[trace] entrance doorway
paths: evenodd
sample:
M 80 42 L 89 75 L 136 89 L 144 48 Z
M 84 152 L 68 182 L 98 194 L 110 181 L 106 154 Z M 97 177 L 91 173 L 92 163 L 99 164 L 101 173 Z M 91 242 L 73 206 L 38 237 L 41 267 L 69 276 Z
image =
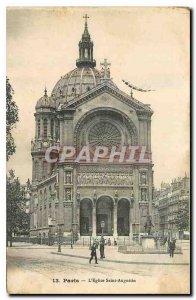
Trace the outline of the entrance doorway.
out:
M 103 234 L 106 235 L 113 235 L 113 200 L 108 196 L 103 196 L 99 198 L 97 202 L 96 217 L 96 231 L 97 235 L 101 235 L 102 232 L 101 223 L 103 221 L 105 222 L 105 226 L 103 230 Z
M 89 228 L 92 227 L 92 203 L 90 199 L 83 199 L 80 204 L 80 234 L 83 235 L 89 235 L 90 233 Z
M 130 204 L 128 200 L 126 199 L 120 199 L 118 203 L 117 220 L 117 232 L 119 236 L 128 236 L 129 234 L 129 229 L 130 225 L 129 220 L 129 214 Z

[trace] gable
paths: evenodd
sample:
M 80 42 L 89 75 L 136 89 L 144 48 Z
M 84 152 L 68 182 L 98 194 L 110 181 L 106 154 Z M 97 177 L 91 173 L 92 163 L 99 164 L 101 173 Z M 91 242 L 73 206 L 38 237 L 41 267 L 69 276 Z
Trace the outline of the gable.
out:
M 127 105 L 126 106 L 137 112 L 141 113 L 142 112 L 150 115 L 154 114 L 150 107 L 137 100 L 131 96 L 118 89 L 118 88 L 106 81 L 100 85 L 96 87 L 90 91 L 64 104 L 61 108 L 61 110 L 67 110 L 65 109 L 75 108 L 75 109 L 79 107 L 83 104 L 88 102 L 91 101 L 99 96 L 103 95 L 109 95 L 113 97 L 113 99 L 117 99 L 117 101 Z

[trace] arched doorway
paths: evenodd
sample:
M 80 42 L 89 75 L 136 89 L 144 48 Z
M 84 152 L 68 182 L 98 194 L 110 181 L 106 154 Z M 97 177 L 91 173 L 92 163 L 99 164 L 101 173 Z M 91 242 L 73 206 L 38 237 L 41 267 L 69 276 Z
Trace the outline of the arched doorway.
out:
M 89 228 L 91 227 L 92 229 L 92 201 L 89 199 L 83 199 L 80 204 L 80 234 L 83 235 L 89 235 L 90 233 Z
M 117 232 L 119 236 L 128 236 L 129 234 L 130 223 L 129 216 L 130 204 L 128 200 L 126 199 L 122 199 L 118 201 L 117 219 Z
M 97 235 L 99 235 L 102 233 L 101 222 L 103 221 L 105 222 L 105 226 L 103 230 L 104 235 L 113 235 L 113 200 L 108 196 L 102 196 L 98 199 L 96 209 L 96 225 L 97 223 L 96 230 Z

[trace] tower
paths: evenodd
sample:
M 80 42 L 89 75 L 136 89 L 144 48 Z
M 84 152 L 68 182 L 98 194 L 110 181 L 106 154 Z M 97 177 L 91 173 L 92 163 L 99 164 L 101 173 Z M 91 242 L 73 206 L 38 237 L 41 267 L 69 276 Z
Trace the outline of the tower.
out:
M 96 62 L 93 58 L 93 43 L 91 40 L 90 33 L 89 35 L 88 29 L 87 18 L 89 18 L 86 13 L 85 17 L 84 15 L 85 20 L 85 24 L 84 33 L 82 34 L 82 38 L 80 42 L 79 43 L 79 59 L 77 59 L 76 64 L 77 67 L 94 67 L 96 66 Z

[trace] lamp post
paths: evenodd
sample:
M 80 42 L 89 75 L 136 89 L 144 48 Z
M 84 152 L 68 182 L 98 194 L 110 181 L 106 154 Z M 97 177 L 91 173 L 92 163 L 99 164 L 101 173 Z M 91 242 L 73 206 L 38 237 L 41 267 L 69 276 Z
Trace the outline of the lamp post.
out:
M 73 229 L 71 229 L 71 249 L 73 249 Z
M 64 223 L 60 224 L 58 224 L 58 252 L 61 252 L 61 225 L 64 225 Z
M 101 221 L 101 225 L 102 233 L 102 238 L 103 236 L 103 232 L 105 225 L 105 221 Z
M 91 245 L 92 233 L 92 227 L 89 227 L 90 239 L 90 244 L 89 249 L 91 249 Z

